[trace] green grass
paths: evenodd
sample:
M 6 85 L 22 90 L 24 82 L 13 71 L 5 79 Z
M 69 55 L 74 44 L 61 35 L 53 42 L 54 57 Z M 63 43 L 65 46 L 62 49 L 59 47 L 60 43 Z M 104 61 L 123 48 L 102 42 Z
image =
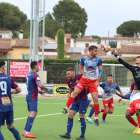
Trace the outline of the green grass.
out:
M 32 133 L 37 136 L 36 140 L 60 140 L 64 139 L 59 137 L 59 134 L 63 134 L 66 132 L 67 128 L 66 129 L 67 123 L 67 116 L 69 115 L 59 114 L 54 114 L 56 113 L 60 113 L 63 107 L 64 107 L 67 100 L 65 99 L 59 99 L 39 98 L 38 116 L 43 115 L 51 114 L 53 115 L 45 116 L 41 116 L 36 118 L 33 125 L 31 132 Z M 86 132 L 85 136 L 87 140 L 130 140 L 134 139 L 135 140 L 139 140 L 140 136 L 132 133 L 135 129 L 135 127 L 130 124 L 126 119 L 124 115 L 126 110 L 129 103 L 130 102 L 126 102 L 126 105 L 124 106 L 115 102 L 115 107 L 114 112 L 112 115 L 108 115 L 106 119 L 106 121 L 109 123 L 105 124 L 101 123 L 102 117 L 102 113 L 100 113 L 99 118 L 100 125 L 98 127 L 93 124 L 91 124 L 87 122 Z M 23 117 L 28 117 L 27 105 L 25 99 L 26 98 L 19 97 L 15 97 L 13 98 L 14 106 L 14 117 L 15 119 L 19 118 L 23 118 L 23 119 L 15 120 L 14 123 L 15 128 L 19 131 L 22 140 L 24 140 L 28 138 L 24 138 L 21 134 L 25 126 L 26 120 L 27 119 Z M 71 140 L 75 140 L 75 138 L 80 136 L 81 133 L 80 122 L 78 122 L 78 113 L 74 118 L 74 123 L 73 128 L 71 134 Z M 2 133 L 4 136 L 5 140 L 15 140 L 12 134 L 7 128 L 6 126 L 2 126 Z M 100 108 L 103 108 L 102 101 L 100 101 Z M 86 118 L 89 112 L 89 111 L 90 107 L 87 112 L 86 116 Z M 137 121 L 135 116 L 134 119 Z

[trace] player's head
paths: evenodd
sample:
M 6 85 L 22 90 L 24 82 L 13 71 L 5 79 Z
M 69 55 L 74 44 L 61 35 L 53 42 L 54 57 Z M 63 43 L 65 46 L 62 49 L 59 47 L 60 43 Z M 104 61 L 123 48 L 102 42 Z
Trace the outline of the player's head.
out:
M 72 80 L 75 76 L 74 69 L 70 68 L 69 67 L 66 71 L 66 75 L 69 80 Z
M 140 56 L 137 56 L 136 59 L 136 64 L 140 64 Z
M 107 78 L 108 83 L 112 83 L 113 81 L 113 77 L 110 73 Z
M 3 73 L 4 73 L 5 67 L 5 62 L 2 60 L 0 60 L 0 72 Z
M 38 72 L 39 66 L 38 67 L 38 62 L 36 61 L 32 61 L 30 65 L 31 69 L 37 72 Z
M 93 45 L 92 44 L 89 48 L 89 53 L 92 57 L 96 57 L 97 55 L 97 46 Z

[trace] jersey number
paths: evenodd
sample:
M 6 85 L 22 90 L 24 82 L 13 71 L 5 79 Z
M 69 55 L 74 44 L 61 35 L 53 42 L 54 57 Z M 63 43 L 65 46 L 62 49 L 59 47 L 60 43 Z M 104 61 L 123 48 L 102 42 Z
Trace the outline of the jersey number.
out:
M 1 81 L 0 84 L 0 88 L 2 92 L 0 93 L 3 95 L 7 94 L 7 83 L 5 81 Z

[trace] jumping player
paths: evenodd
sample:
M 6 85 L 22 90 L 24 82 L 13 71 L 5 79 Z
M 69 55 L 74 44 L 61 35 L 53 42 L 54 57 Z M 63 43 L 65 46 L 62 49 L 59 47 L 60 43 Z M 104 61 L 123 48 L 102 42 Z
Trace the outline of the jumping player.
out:
M 89 92 L 91 93 L 94 103 L 95 114 L 95 118 L 94 121 L 96 126 L 98 126 L 99 125 L 98 118 L 99 105 L 98 100 L 98 92 L 97 88 L 99 84 L 101 77 L 103 73 L 102 67 L 102 63 L 101 58 L 96 57 L 97 55 L 97 47 L 93 45 L 89 47 L 89 56 L 86 56 L 81 58 L 80 67 L 80 71 L 83 76 L 82 77 L 79 82 L 76 86 L 74 90 L 72 95 L 69 98 L 65 107 L 62 111 L 62 113 L 66 113 L 68 109 L 71 104 L 75 99 L 75 98 L 80 92 L 84 90 L 86 86 L 89 88 Z
M 12 77 L 8 76 L 4 74 L 5 68 L 5 62 L 2 60 L 0 60 L 0 99 L 1 97 L 0 102 L 0 129 L 1 131 L 1 126 L 4 125 L 6 119 L 6 121 L 8 129 L 12 132 L 16 140 L 21 140 L 19 133 L 14 127 L 13 124 L 13 103 L 11 97 L 11 88 L 16 89 L 13 92 L 13 94 L 17 94 L 17 93 L 21 92 L 21 90 L 15 82 Z M 4 138 L 0 130 L 0 140 L 4 140 Z
M 29 115 L 27 119 L 27 124 L 26 122 L 25 128 L 22 134 L 24 137 L 31 138 L 36 138 L 36 136 L 34 136 L 31 132 L 30 134 L 31 127 L 32 129 L 33 122 L 37 114 L 38 102 L 38 93 L 42 94 L 42 95 L 45 93 L 40 90 L 38 90 L 38 86 L 39 87 L 46 90 L 45 91 L 45 92 L 49 92 L 48 88 L 47 88 L 43 85 L 41 84 L 40 79 L 37 73 L 39 68 L 38 63 L 39 62 L 33 61 L 32 61 L 30 65 L 31 69 L 31 73 L 30 71 L 26 78 L 27 92 L 28 92 L 26 96 L 27 105 L 28 107 Z
M 136 127 L 135 131 L 132 133 L 140 134 L 140 91 L 136 89 L 138 88 L 136 87 L 138 86 L 134 85 L 134 89 L 133 92 L 125 95 L 121 95 L 114 90 L 113 89 L 113 93 L 125 99 L 129 99 L 130 100 L 130 104 L 127 109 L 126 112 L 126 117 L 129 122 Z M 138 122 L 138 125 L 133 118 L 131 117 L 136 113 L 137 118 Z

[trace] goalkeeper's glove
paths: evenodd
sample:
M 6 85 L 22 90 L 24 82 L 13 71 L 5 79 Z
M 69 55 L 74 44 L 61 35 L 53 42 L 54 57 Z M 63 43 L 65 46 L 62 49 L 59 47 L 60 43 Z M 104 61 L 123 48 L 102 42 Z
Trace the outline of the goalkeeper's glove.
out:
M 114 51 L 113 49 L 112 53 L 117 59 L 117 53 L 115 49 Z

